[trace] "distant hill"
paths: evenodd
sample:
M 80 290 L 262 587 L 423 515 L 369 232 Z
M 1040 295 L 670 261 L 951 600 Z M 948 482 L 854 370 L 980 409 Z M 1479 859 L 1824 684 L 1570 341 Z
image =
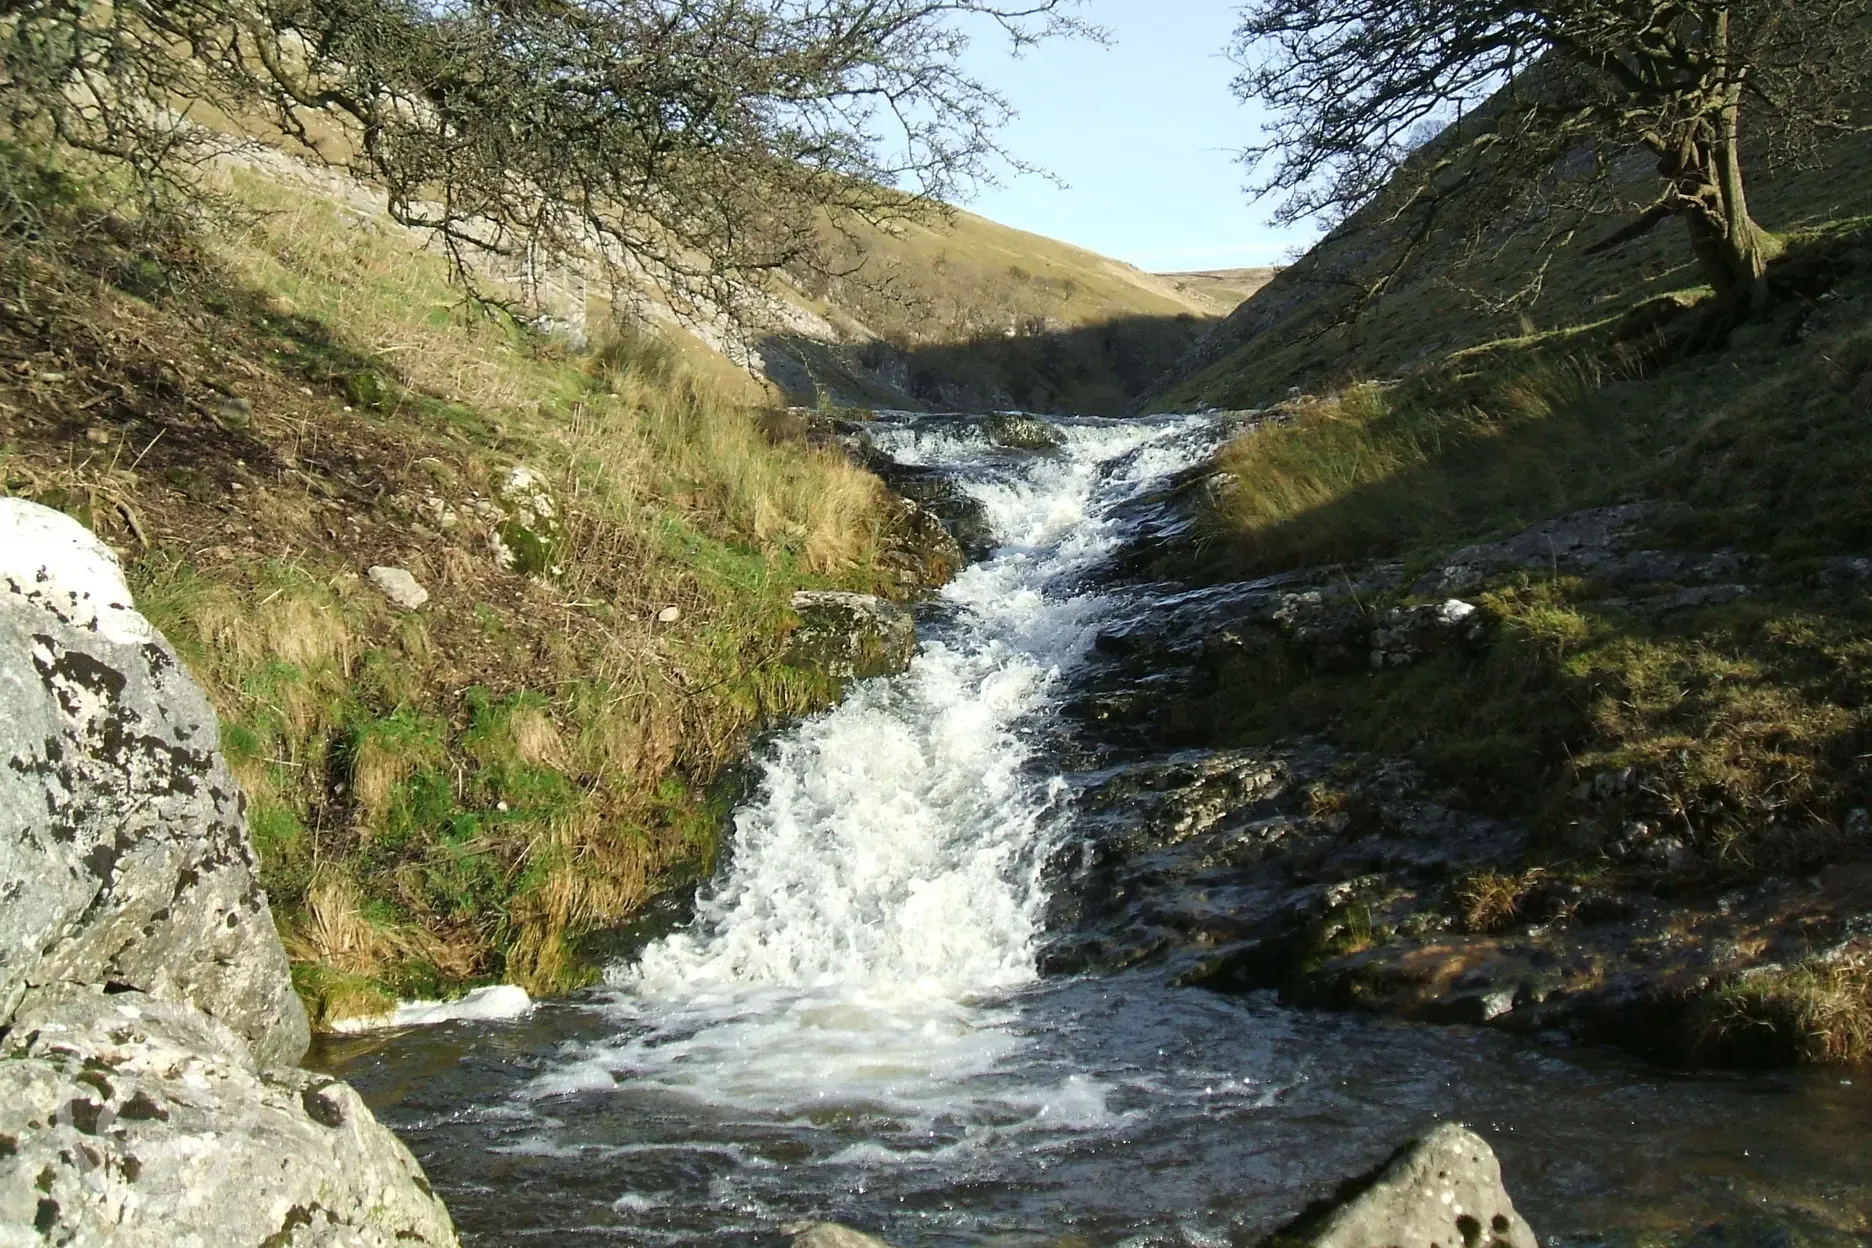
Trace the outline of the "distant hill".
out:
M 1158 274 L 1186 295 L 1211 299 L 1219 306 L 1223 315 L 1228 314 L 1272 281 L 1281 270 L 1278 266 L 1265 266 L 1201 271 L 1188 271 Z
M 852 276 L 821 283 L 798 282 L 780 294 L 804 313 L 807 324 L 775 332 L 759 343 L 762 372 L 796 402 L 831 402 L 911 408 L 1019 408 L 1052 413 L 1118 413 L 1167 371 L 1252 289 L 1255 271 L 1192 275 L 1157 275 L 1087 250 L 958 211 L 945 220 L 865 233 L 835 245 L 840 262 L 856 267 Z

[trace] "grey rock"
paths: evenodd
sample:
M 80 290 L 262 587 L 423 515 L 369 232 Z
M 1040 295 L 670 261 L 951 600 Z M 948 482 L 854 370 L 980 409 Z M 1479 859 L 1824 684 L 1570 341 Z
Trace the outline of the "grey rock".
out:
M 1397 924 L 1435 900 L 1451 878 L 1512 861 L 1525 844 L 1526 832 L 1516 825 L 1452 808 L 1424 795 L 1422 778 L 1410 763 L 1342 753 L 1316 741 L 1279 749 L 1191 750 L 1091 773 L 1075 797 L 1083 840 L 1058 867 L 1060 880 L 1046 915 L 1052 942 L 1042 955 L 1046 969 L 1057 972 L 1110 971 L 1151 961 L 1177 982 L 1233 992 L 1297 987 L 1293 972 L 1316 951 L 1322 930 L 1356 913 L 1371 924 Z
M 790 638 L 786 660 L 795 666 L 814 668 L 842 681 L 896 674 L 907 669 L 917 649 L 914 619 L 905 609 L 875 596 L 833 591 L 799 591 L 790 603 L 803 622 Z
M 29 1010 L 15 1021 L 0 1050 L 0 1137 L 9 1147 L 0 1168 L 0 1247 L 56 1243 L 76 1248 L 217 1248 L 221 1245 L 271 1245 L 282 1248 L 450 1248 L 457 1243 L 448 1214 L 406 1148 L 373 1117 L 356 1092 L 344 1083 L 297 1069 L 261 1070 L 243 1039 L 197 1009 L 133 992 L 70 1000 L 47 1012 Z
M 1488 622 L 1487 614 L 1473 604 L 1457 599 L 1450 599 L 1438 604 L 1428 604 L 1392 609 L 1371 636 L 1370 662 L 1373 669 L 1410 665 L 1429 654 L 1476 642 L 1485 634 Z
M 1354 1183 L 1326 1208 L 1310 1210 L 1267 1242 L 1323 1248 L 1537 1248 L 1537 1238 L 1516 1211 L 1502 1181 L 1499 1162 L 1485 1140 L 1460 1125 L 1446 1123 L 1396 1153 L 1376 1173 Z
M 1710 581 L 1730 577 L 1743 568 L 1743 557 L 1732 551 L 1694 552 L 1629 549 L 1635 527 L 1657 512 L 1654 503 L 1635 503 L 1576 512 L 1539 524 L 1505 540 L 1466 547 L 1444 558 L 1442 565 L 1419 580 L 1412 589 L 1415 596 L 1442 598 L 1473 593 L 1506 572 L 1529 570 L 1585 576 L 1610 585 L 1634 585 L 1657 582 Z
M 528 576 L 551 577 L 561 574 L 559 559 L 565 533 L 558 503 L 543 476 L 524 464 L 512 467 L 498 489 L 498 519 L 488 538 L 491 552 L 499 566 Z
M 968 494 L 951 474 L 928 467 L 887 463 L 875 469 L 893 491 L 937 517 L 965 556 L 970 559 L 982 559 L 995 548 L 997 540 L 985 508 L 981 501 Z
M 983 431 L 992 444 L 1010 449 L 1039 450 L 1059 449 L 1065 442 L 1058 428 L 1047 421 L 1016 413 L 1000 413 L 987 417 L 982 423 Z
M 429 599 L 428 592 L 407 569 L 390 566 L 373 566 L 368 571 L 369 580 L 394 605 L 405 610 L 415 611 L 425 605 Z
M 113 553 L 70 517 L 21 500 L 0 499 L 0 726 L 0 1027 L 33 1005 L 83 987 L 116 986 L 194 1005 L 240 1035 L 262 1065 L 296 1062 L 310 1041 L 305 1013 L 290 985 L 287 961 L 261 889 L 245 823 L 245 801 L 219 752 L 216 715 L 165 639 L 135 610 Z
M 1818 577 L 1823 584 L 1836 584 L 1868 579 L 1872 579 L 1872 558 L 1857 556 L 1839 556 L 1827 560 Z
M 1666 593 L 1634 598 L 1615 598 L 1605 600 L 1602 605 L 1639 614 L 1665 614 L 1674 611 L 1729 604 L 1749 597 L 1753 591 L 1748 585 L 1720 584 L 1705 586 L 1695 586 Z
M 782 1225 L 780 1233 L 793 1237 L 794 1248 L 889 1248 L 885 1241 L 836 1223 L 824 1222 L 801 1222 Z
M 212 413 L 217 423 L 228 430 L 245 430 L 253 424 L 254 410 L 252 402 L 242 397 L 224 397 L 214 404 Z

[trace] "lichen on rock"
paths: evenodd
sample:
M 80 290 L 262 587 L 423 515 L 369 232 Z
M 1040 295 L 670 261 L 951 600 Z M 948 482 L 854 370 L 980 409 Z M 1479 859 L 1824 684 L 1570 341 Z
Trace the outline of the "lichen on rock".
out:
M 79 998 L 18 1017 L 0 1049 L 0 1134 L 11 1152 L 0 1166 L 0 1244 L 55 1243 L 76 1247 L 165 1248 L 177 1244 L 447 1248 L 457 1243 L 449 1217 L 406 1148 L 372 1116 L 355 1091 L 343 1083 L 299 1069 L 261 1069 L 241 1037 L 186 1004 L 123 993 Z
M 916 651 L 915 621 L 907 610 L 875 596 L 831 591 L 800 591 L 793 596 L 791 606 L 802 622 L 789 641 L 786 660 L 794 666 L 813 669 L 841 681 L 897 674 L 907 669 Z
M 1264 1243 L 1286 1248 L 1538 1248 L 1534 1234 L 1516 1210 L 1502 1182 L 1499 1162 L 1485 1140 L 1458 1124 L 1446 1123 L 1402 1148 L 1371 1175 L 1352 1181 L 1334 1197 L 1311 1208 Z
M 498 491 L 498 519 L 488 539 L 497 564 L 521 574 L 549 578 L 560 574 L 559 557 L 564 538 L 563 524 L 556 498 L 541 475 L 525 465 L 516 465 L 509 470 Z
M 265 1064 L 296 1062 L 310 1039 L 305 1015 L 288 979 L 287 959 L 271 918 L 246 832 L 245 800 L 220 754 L 215 713 L 162 636 L 135 609 L 113 552 L 71 518 L 21 500 L 0 499 L 0 701 L 9 711 L 0 721 L 0 1025 L 38 996 L 76 984 L 133 988 L 160 998 L 191 1003 L 236 1030 Z

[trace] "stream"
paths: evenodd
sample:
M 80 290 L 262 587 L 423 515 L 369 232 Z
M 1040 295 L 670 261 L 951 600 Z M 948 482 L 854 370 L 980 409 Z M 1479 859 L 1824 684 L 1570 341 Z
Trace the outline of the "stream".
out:
M 1059 421 L 1064 447 L 1045 452 L 1003 450 L 969 420 L 896 417 L 879 422 L 872 440 L 900 462 L 942 468 L 984 507 L 1000 545 L 921 610 L 921 653 L 905 675 L 862 683 L 841 706 L 778 734 L 758 752 L 759 784 L 736 815 L 722 866 L 689 921 L 610 970 L 606 985 L 512 1023 L 472 1023 L 324 1041 L 314 1059 L 353 1083 L 418 1155 L 471 1245 L 779 1244 L 778 1227 L 803 1218 L 843 1221 L 908 1246 L 1077 1241 L 1102 1245 L 1246 1245 L 1428 1123 L 1453 1116 L 1479 1129 L 1500 1152 L 1512 1195 L 1546 1243 L 1626 1243 L 1723 1224 L 1712 1244 L 1795 1243 L 1749 1227 L 1868 1227 L 1872 1084 L 1833 1073 L 1744 1077 L 1672 1075 L 1618 1056 L 1470 1030 L 1286 1010 L 1271 999 L 1170 988 L 1149 967 L 1108 978 L 1044 978 L 1036 974 L 1054 862 L 1074 844 L 1074 776 L 1089 752 L 1057 711 L 1101 624 L 1149 590 L 1099 587 L 1098 569 L 1126 539 L 1125 506 L 1212 452 L 1225 431 L 1205 417 Z

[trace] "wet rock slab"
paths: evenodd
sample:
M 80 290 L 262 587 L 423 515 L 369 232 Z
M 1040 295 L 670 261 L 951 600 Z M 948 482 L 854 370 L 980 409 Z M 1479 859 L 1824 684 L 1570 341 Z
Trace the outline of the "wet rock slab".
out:
M 1697 1004 L 1713 991 L 1748 976 L 1812 960 L 1862 958 L 1872 952 L 1872 865 L 1841 865 L 1813 879 L 1770 878 L 1711 897 L 1658 894 L 1649 871 L 1610 871 L 1591 883 L 1527 868 L 1528 835 L 1520 825 L 1462 809 L 1449 795 L 1429 793 L 1412 765 L 1303 743 L 1283 748 L 1185 752 L 1090 773 L 1077 799 L 1084 838 L 1061 851 L 1043 966 L 1056 974 L 1155 966 L 1174 983 L 1226 992 L 1274 991 L 1295 1005 L 1373 1011 L 1425 1022 L 1475 1024 L 1615 1045 L 1676 1062 L 1697 1051 Z M 1491 877 L 1513 882 L 1507 913 L 1475 929 L 1473 889 Z

